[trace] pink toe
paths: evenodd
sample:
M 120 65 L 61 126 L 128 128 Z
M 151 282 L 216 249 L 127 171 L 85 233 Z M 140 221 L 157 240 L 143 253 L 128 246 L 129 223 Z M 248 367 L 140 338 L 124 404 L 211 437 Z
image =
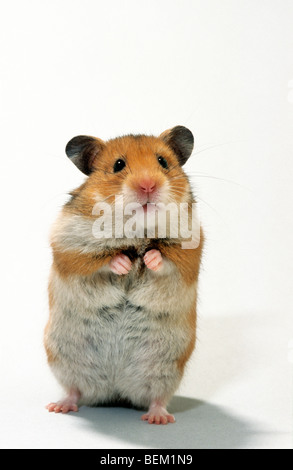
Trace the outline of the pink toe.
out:
M 127 274 L 128 271 L 126 267 L 119 262 L 118 261 L 116 265 L 115 266 L 115 267 L 117 270 L 118 271 L 123 274 Z
M 131 262 L 129 258 L 125 255 L 121 254 L 122 255 L 118 255 L 111 260 L 110 264 L 110 268 L 114 273 L 119 275 L 126 274 L 130 271 L 131 267 Z
M 121 257 L 121 258 L 126 266 L 129 267 L 131 266 L 131 262 L 127 255 L 122 254 Z
M 54 412 L 56 405 L 56 403 L 51 403 L 47 405 L 46 408 L 47 408 L 49 412 Z
M 119 261 L 117 261 L 117 263 L 119 267 L 123 267 L 126 271 L 129 267 L 129 266 L 127 262 L 123 259 L 119 259 Z
M 159 264 L 157 259 L 154 260 L 150 261 L 152 262 L 148 262 L 147 266 L 152 269 L 156 268 L 158 265 Z

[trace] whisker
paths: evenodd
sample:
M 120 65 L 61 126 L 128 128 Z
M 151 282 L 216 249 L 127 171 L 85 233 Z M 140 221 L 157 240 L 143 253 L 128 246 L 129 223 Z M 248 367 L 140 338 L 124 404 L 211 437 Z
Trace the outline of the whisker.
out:
M 181 192 L 185 192 L 186 190 L 186 188 L 182 188 L 182 186 L 180 185 L 172 185 L 170 188 L 170 190 L 180 191 Z
M 174 183 L 176 184 L 172 184 L 170 187 L 170 190 L 175 189 L 183 191 L 185 191 L 185 188 L 182 188 L 182 185 L 178 184 Z
M 197 195 L 195 195 L 195 201 L 200 201 L 210 208 L 220 219 L 224 222 L 221 216 L 215 208 L 208 203 L 203 199 Z M 180 195 L 182 196 L 183 194 L 177 190 L 174 191 L 170 190 L 170 193 L 172 193 L 175 195 Z M 171 196 L 172 201 L 178 203 L 178 201 L 177 201 Z
M 243 139 L 238 139 L 236 140 L 223 142 L 218 144 L 210 145 L 207 147 L 201 150 L 195 150 L 191 155 L 191 156 L 195 156 L 199 155 L 199 154 L 212 149 L 235 143 L 243 142 L 245 140 Z
M 169 181 L 173 181 L 179 179 L 185 180 L 185 176 L 183 175 L 179 175 L 169 178 Z
M 216 177 L 218 176 L 209 175 L 197 172 L 188 172 L 187 177 L 191 179 L 194 178 L 207 178 L 217 180 L 223 182 L 229 183 L 242 188 L 249 191 L 253 191 L 248 187 L 235 181 L 226 178 Z M 168 180 L 171 182 L 182 179 L 183 180 L 185 179 L 184 175 L 179 175 L 172 177 Z
M 184 191 L 176 190 L 170 190 L 171 193 L 183 196 L 184 195 Z
M 252 192 L 251 188 L 248 187 L 232 180 L 224 178 L 214 176 L 205 174 L 193 173 L 189 173 L 188 177 L 189 176 L 191 178 L 205 178 L 214 179 L 223 182 L 229 183 L 237 186 Z
M 172 193 L 175 197 L 176 195 L 180 197 L 184 196 L 184 192 L 181 192 L 177 190 L 178 191 L 172 191 L 171 189 L 170 193 L 172 196 Z

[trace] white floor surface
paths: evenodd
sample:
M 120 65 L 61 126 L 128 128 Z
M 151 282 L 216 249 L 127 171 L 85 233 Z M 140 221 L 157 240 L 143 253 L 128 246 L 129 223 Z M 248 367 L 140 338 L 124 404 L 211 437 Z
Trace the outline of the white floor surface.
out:
M 48 413 L 43 406 L 48 402 L 59 398 L 60 390 L 47 366 L 41 344 L 28 346 L 22 357 L 10 355 L 10 360 L 2 363 L 6 383 L 1 388 L 0 411 L 0 448 L 30 448 L 69 449 L 73 448 L 110 449 L 158 449 L 292 449 L 292 417 L 291 413 L 292 387 L 292 366 L 287 359 L 287 345 L 290 338 L 289 319 L 280 328 L 274 315 L 264 319 L 264 315 L 232 317 L 208 316 L 199 320 L 197 349 L 190 362 L 180 389 L 172 401 L 169 408 L 176 415 L 176 423 L 165 426 L 150 425 L 140 420 L 141 412 L 136 410 L 112 407 L 94 408 L 82 407 L 77 414 L 57 415 Z

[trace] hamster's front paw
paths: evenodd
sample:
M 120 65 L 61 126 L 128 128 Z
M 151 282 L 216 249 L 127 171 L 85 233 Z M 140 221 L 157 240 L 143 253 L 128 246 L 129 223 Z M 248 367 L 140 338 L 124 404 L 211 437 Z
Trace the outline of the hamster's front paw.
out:
M 118 254 L 120 255 L 117 255 L 110 261 L 109 266 L 111 271 L 116 274 L 120 275 L 124 274 L 128 274 L 128 273 L 131 269 L 132 264 L 130 260 L 127 255 L 122 254 Z
M 159 250 L 153 249 L 146 253 L 144 257 L 144 261 L 147 267 L 153 271 L 158 271 L 162 268 L 163 262 L 162 256 Z

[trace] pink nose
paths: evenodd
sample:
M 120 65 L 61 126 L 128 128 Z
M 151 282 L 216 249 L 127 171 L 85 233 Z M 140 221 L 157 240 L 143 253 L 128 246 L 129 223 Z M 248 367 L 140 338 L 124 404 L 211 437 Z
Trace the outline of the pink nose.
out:
M 141 180 L 139 184 L 140 190 L 146 193 L 150 193 L 154 191 L 156 187 L 156 185 L 154 181 L 150 179 L 143 179 L 145 180 Z

